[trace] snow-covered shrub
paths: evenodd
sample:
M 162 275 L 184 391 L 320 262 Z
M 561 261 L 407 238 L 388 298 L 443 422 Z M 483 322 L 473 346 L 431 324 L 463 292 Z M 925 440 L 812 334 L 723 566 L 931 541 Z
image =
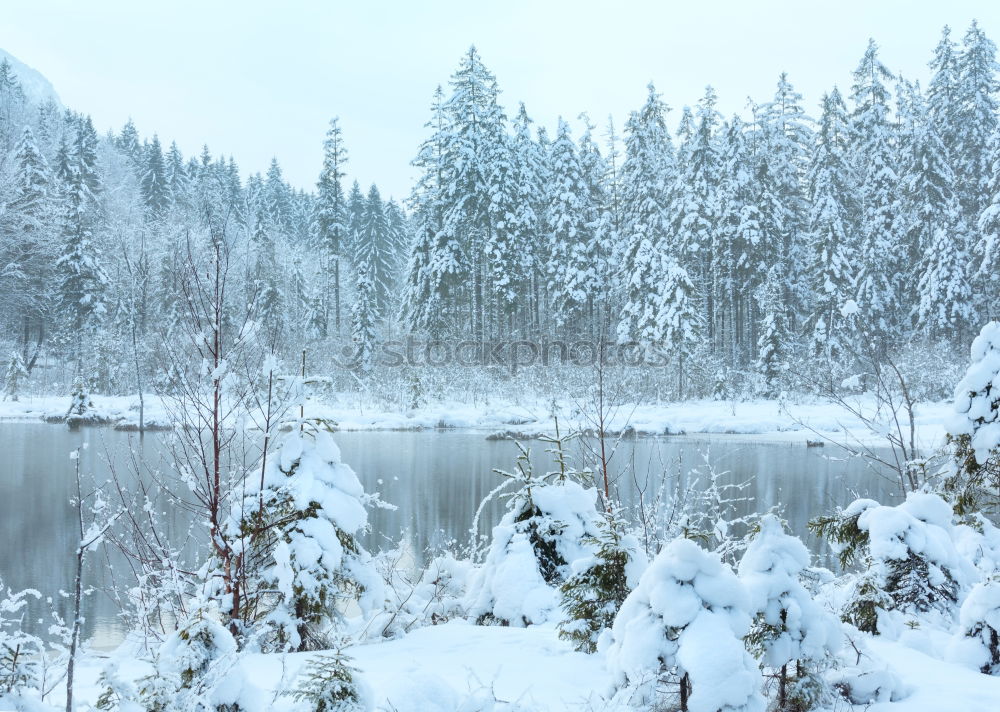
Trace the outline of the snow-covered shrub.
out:
M 860 499 L 830 517 L 821 517 L 810 524 L 814 530 L 840 548 L 841 563 L 846 567 L 857 560 L 864 570 L 855 579 L 853 596 L 843 614 L 844 620 L 867 632 L 880 633 L 880 613 L 887 611 L 898 611 L 908 614 L 937 614 L 948 620 L 953 616 L 962 586 L 969 581 L 969 565 L 959 554 L 954 541 L 953 510 L 940 496 L 923 492 L 909 493 L 905 502 L 892 507 L 880 505 L 872 500 Z
M 830 682 L 840 695 L 853 705 L 870 705 L 874 703 L 882 703 L 897 702 L 911 695 L 911 689 L 904 684 L 896 673 L 883 663 L 876 666 L 869 663 L 862 666 L 845 667 L 834 672 L 830 677 Z
M 304 673 L 304 677 L 292 694 L 296 701 L 306 703 L 312 712 L 367 712 L 373 709 L 373 700 L 371 691 L 360 677 L 360 671 L 351 665 L 351 659 L 339 649 L 312 658 Z
M 158 651 L 152 674 L 139 681 L 137 703 L 148 712 L 172 712 L 176 710 L 191 710 L 195 712 L 256 712 L 265 710 L 264 693 L 250 682 L 238 664 L 236 641 L 230 632 L 203 609 L 199 609 L 176 631 L 165 640 Z
M 367 495 L 353 470 L 341 461 L 340 450 L 322 424 L 308 424 L 287 434 L 264 474 L 263 489 L 251 487 L 233 515 L 230 525 L 231 536 L 250 542 L 247 547 L 251 556 L 264 561 L 259 576 L 260 587 L 269 592 L 259 602 L 275 635 L 277 647 L 299 650 L 322 647 L 321 623 L 338 614 L 338 605 L 348 599 L 357 600 L 364 614 L 369 614 L 382 598 L 382 582 L 370 555 L 357 540 L 368 524 L 367 505 L 377 499 Z
M 799 578 L 810 562 L 809 552 L 799 539 L 785 533 L 782 525 L 776 516 L 769 514 L 761 519 L 759 531 L 750 544 L 739 565 L 739 574 L 749 592 L 752 609 L 756 614 L 746 641 L 753 651 L 762 656 L 764 664 L 779 671 L 779 709 L 786 709 L 789 702 L 797 710 L 811 709 L 824 701 L 824 683 L 821 673 L 830 665 L 830 658 L 841 647 L 841 633 L 839 621 L 820 607 L 805 588 Z M 791 662 L 797 663 L 791 691 L 786 687 L 791 671 L 787 668 Z
M 637 587 L 625 600 L 614 622 L 607 652 L 607 664 L 619 690 L 617 697 L 642 705 L 656 703 L 664 683 L 679 684 L 680 709 L 707 712 L 763 711 L 765 703 L 760 691 L 761 677 L 756 662 L 744 647 L 743 638 L 750 629 L 749 601 L 743 585 L 728 566 L 690 540 L 676 539 L 660 552 L 642 575 Z
M 622 603 L 638 583 L 639 578 L 648 562 L 642 547 L 634 535 L 627 532 L 625 522 L 610 511 L 601 520 L 599 536 L 592 542 L 597 548 L 592 556 L 572 562 L 572 573 L 561 587 L 561 605 L 567 617 L 559 624 L 559 637 L 572 643 L 576 650 L 589 653 L 596 652 L 599 635 L 611 627 Z
M 467 582 L 472 565 L 469 561 L 456 558 L 452 553 L 446 553 L 435 557 L 413 578 L 404 563 L 407 559 L 406 552 L 391 551 L 380 553 L 376 558 L 376 565 L 383 579 L 384 600 L 377 614 L 372 617 L 365 627 L 368 637 L 387 638 L 398 637 L 416 628 L 444 623 L 451 619 L 464 617 L 465 610 L 463 602 Z
M 44 645 L 41 639 L 24 631 L 22 627 L 23 613 L 30 597 L 39 598 L 40 594 L 33 590 L 14 592 L 8 590 L 4 594 L 2 582 L 0 582 L 0 632 L 0 705 L 10 705 L 13 710 L 32 709 L 40 706 L 39 698 L 43 680 Z
M 1000 322 L 993 321 L 985 325 L 971 345 L 971 364 L 965 375 L 955 388 L 954 413 L 949 429 L 955 457 L 955 472 L 946 484 L 948 491 L 954 495 L 958 513 L 971 513 L 984 506 L 988 497 L 994 496 L 1000 483 Z M 993 507 L 1000 506 L 1000 502 L 993 501 Z
M 555 472 L 540 477 L 533 474 L 527 452 L 522 449 L 516 474 L 500 472 L 518 485 L 518 490 L 509 496 L 506 513 L 492 531 L 491 544 L 482 566 L 472 574 L 466 601 L 467 613 L 479 623 L 522 626 L 545 622 L 559 605 L 557 587 L 567 579 L 572 561 L 593 555 L 593 542 L 598 535 L 597 492 Z
M 960 629 L 950 648 L 950 657 L 956 661 L 990 675 L 1000 675 L 1000 576 L 996 576 L 988 580 L 977 584 L 971 591 L 962 605 L 960 612 Z

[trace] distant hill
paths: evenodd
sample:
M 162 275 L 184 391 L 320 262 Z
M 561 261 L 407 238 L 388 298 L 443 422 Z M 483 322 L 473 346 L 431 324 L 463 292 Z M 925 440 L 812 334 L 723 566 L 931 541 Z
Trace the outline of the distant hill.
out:
M 61 102 L 58 95 L 49 80 L 36 70 L 28 66 L 0 47 L 0 62 L 6 59 L 12 67 L 21 84 L 28 99 L 35 103 L 42 103 L 50 99 L 61 106 Z

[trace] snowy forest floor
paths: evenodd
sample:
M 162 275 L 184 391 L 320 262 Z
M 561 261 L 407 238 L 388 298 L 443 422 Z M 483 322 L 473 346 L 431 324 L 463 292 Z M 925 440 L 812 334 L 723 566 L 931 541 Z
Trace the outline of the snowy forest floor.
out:
M 876 444 L 883 438 L 839 405 L 804 396 L 785 400 L 697 400 L 648 404 L 618 404 L 610 411 L 606 426 L 611 434 L 630 427 L 636 435 L 722 434 L 751 437 L 755 441 L 862 441 Z M 587 405 L 571 399 L 555 402 L 525 397 L 514 399 L 483 399 L 478 402 L 440 401 L 405 411 L 387 409 L 356 394 L 337 394 L 323 398 L 312 398 L 307 402 L 305 417 L 320 417 L 337 423 L 337 429 L 350 431 L 456 429 L 483 431 L 486 436 L 510 439 L 530 439 L 554 431 L 554 410 L 562 428 L 592 428 L 593 413 L 588 411 Z M 69 405 L 69 396 L 22 396 L 18 402 L 0 401 L 0 420 L 27 421 L 64 416 Z M 942 443 L 953 408 L 951 402 L 919 403 L 915 421 L 918 445 L 929 450 Z M 123 429 L 135 429 L 138 423 L 138 396 L 94 396 L 92 414 L 98 421 Z M 170 427 L 169 408 L 158 396 L 145 396 L 145 422 L 148 427 Z M 875 413 L 876 402 L 864 394 L 853 400 L 866 413 Z
M 587 655 L 573 651 L 568 644 L 558 640 L 553 626 L 537 626 L 524 629 L 474 626 L 461 621 L 418 629 L 400 639 L 356 646 L 347 650 L 373 691 L 377 709 L 395 712 L 450 712 L 461 708 L 462 702 L 475 695 L 494 695 L 500 701 L 521 703 L 523 709 L 557 712 L 587 712 L 610 709 L 604 697 L 611 683 L 602 654 Z M 838 712 L 863 709 L 869 712 L 995 712 L 1000 700 L 1000 680 L 944 661 L 935 656 L 947 647 L 947 633 L 930 630 L 907 631 L 897 641 L 870 637 L 867 646 L 889 666 L 909 691 L 904 700 L 851 707 L 846 702 L 833 708 Z M 284 679 L 292 679 L 312 654 L 250 655 L 241 661 L 250 679 L 263 689 L 271 692 Z M 78 690 L 84 701 L 92 701 L 101 693 L 96 682 L 106 659 L 95 655 L 87 659 L 82 670 L 83 684 Z M 141 663 L 132 662 L 122 672 L 138 677 L 148 672 Z M 280 697 L 267 707 L 280 710 L 293 707 L 289 699 Z M 128 657 L 127 645 L 112 655 Z

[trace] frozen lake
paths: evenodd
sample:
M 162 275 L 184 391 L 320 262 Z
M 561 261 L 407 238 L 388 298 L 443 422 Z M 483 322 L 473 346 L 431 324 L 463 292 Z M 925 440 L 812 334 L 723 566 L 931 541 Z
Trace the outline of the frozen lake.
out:
M 69 502 L 73 489 L 71 451 L 86 443 L 81 460 L 86 483 L 109 478 L 109 460 L 127 480 L 127 461 L 134 455 L 154 467 L 166 469 L 166 433 L 148 433 L 141 442 L 137 435 L 100 428 L 85 428 L 73 433 L 59 424 L 0 423 L 0 578 L 11 589 L 34 588 L 53 600 L 65 618 L 69 615 L 70 600 L 58 594 L 72 589 L 73 551 L 76 540 L 74 514 Z M 682 492 L 707 485 L 706 456 L 725 484 L 749 481 L 739 513 L 764 511 L 778 505 L 793 532 L 803 537 L 818 556 L 818 564 L 831 565 L 828 554 L 806 535 L 808 519 L 862 495 L 888 502 L 899 497 L 897 485 L 874 475 L 860 460 L 845 460 L 836 447 L 807 448 L 802 444 L 753 442 L 744 437 L 710 436 L 672 436 L 622 441 L 611 463 L 611 470 L 624 473 L 617 484 L 626 505 L 636 500 L 635 480 L 646 484 L 645 500 L 656 495 L 666 472 L 665 492 Z M 470 526 L 481 499 L 500 482 L 493 468 L 513 469 L 517 448 L 513 441 L 487 441 L 484 432 L 454 431 L 384 432 L 340 432 L 335 435 L 345 462 L 353 467 L 368 491 L 378 491 L 396 510 L 376 509 L 369 514 L 372 527 L 366 544 L 372 552 L 405 538 L 418 558 L 425 549 L 454 540 L 467 544 Z M 122 633 L 115 604 L 106 593 L 114 571 L 125 563 L 113 552 L 98 551 L 89 555 L 86 583 L 95 588 L 87 603 L 85 630 L 99 646 L 113 644 Z M 536 472 L 554 469 L 544 442 L 529 441 Z M 503 502 L 494 500 L 484 511 L 480 529 L 486 533 L 502 514 Z M 182 532 L 188 523 L 181 512 L 172 512 L 166 520 L 173 532 Z M 39 621 L 33 608 L 32 628 L 46 630 L 50 621 Z M 570 446 L 570 455 L 579 454 L 580 442 Z

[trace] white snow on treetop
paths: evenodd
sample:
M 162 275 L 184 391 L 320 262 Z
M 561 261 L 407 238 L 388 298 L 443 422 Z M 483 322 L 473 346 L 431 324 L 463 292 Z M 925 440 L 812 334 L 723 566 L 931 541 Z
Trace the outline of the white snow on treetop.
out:
M 746 590 L 736 575 L 715 556 L 687 539 L 676 539 L 661 551 L 643 574 L 637 587 L 624 602 L 615 621 L 607 654 L 608 668 L 619 685 L 648 686 L 662 673 L 676 666 L 689 675 L 692 689 L 689 705 L 691 712 L 754 711 L 765 709 L 759 689 L 760 677 L 756 662 L 747 652 L 742 640 L 750 628 L 749 603 Z M 640 698 L 650 697 L 655 692 L 651 688 L 648 695 L 639 691 Z
M 908 495 L 906 501 L 896 506 L 871 506 L 871 500 L 859 500 L 863 505 L 863 511 L 858 520 L 858 528 L 869 533 L 871 554 L 878 560 L 905 560 L 911 552 L 926 558 L 929 562 L 948 569 L 953 575 L 968 574 L 969 564 L 959 555 L 952 537 L 953 527 L 953 511 L 949 504 L 939 496 L 929 493 L 915 492 Z M 844 512 L 858 509 L 856 502 Z
M 822 659 L 826 652 L 835 652 L 841 647 L 841 632 L 839 622 L 819 606 L 799 580 L 799 574 L 810 565 L 810 555 L 804 544 L 798 538 L 786 534 L 779 519 L 770 513 L 761 519 L 760 530 L 748 547 L 739 565 L 739 575 L 747 587 L 753 609 L 762 614 L 764 623 L 781 632 L 764 644 L 765 662 L 776 668 L 797 659 Z

